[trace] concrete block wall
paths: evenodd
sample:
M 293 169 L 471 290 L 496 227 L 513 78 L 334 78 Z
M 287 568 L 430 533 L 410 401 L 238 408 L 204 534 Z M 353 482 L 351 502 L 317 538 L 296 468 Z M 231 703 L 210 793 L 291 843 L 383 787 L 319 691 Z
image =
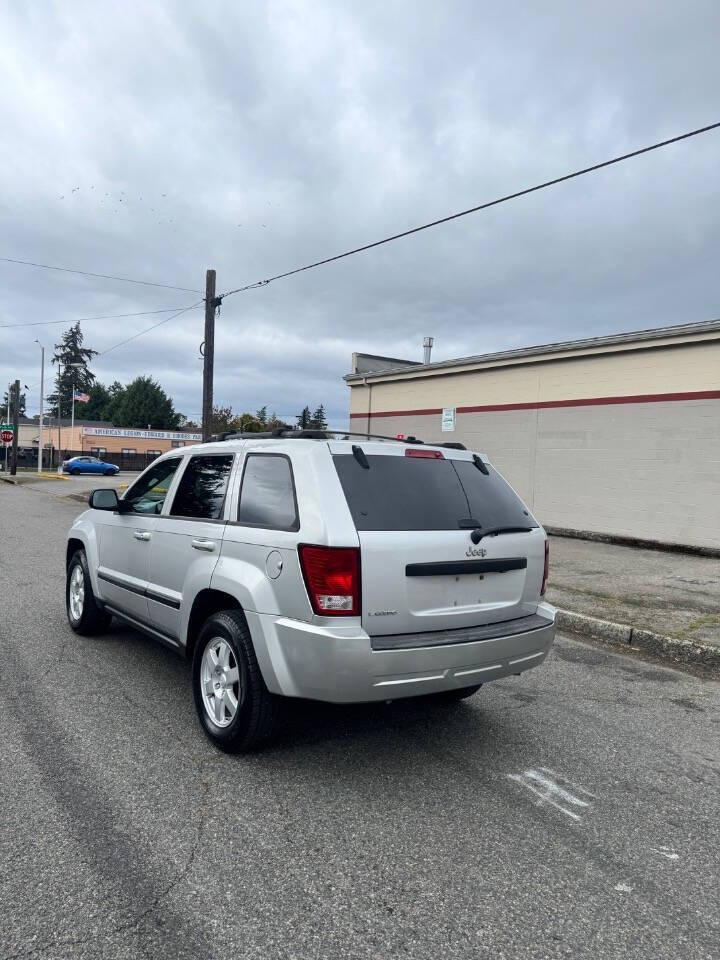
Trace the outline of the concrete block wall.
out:
M 440 413 L 353 418 L 353 429 L 388 434 L 414 434 L 428 442 L 461 441 L 470 448 L 485 452 L 528 504 L 541 522 L 547 525 L 680 544 L 720 548 L 720 398 L 639 403 L 606 404 L 466 413 L 457 413 L 455 432 L 442 433 Z

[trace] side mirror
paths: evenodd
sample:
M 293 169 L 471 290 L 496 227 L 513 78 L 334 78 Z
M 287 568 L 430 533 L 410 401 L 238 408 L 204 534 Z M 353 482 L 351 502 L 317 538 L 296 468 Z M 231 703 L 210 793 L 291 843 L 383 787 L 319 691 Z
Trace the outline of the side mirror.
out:
M 109 488 L 101 488 L 92 491 L 88 501 L 90 508 L 99 510 L 112 511 L 121 511 L 120 502 L 115 489 Z

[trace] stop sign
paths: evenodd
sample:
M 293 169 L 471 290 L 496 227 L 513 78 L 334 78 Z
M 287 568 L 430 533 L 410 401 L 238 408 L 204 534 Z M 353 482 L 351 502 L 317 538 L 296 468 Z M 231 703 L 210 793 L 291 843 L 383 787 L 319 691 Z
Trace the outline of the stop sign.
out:
M 3 443 L 7 444 L 11 444 L 13 440 L 14 434 L 13 430 L 2 430 L 0 433 L 0 439 Z

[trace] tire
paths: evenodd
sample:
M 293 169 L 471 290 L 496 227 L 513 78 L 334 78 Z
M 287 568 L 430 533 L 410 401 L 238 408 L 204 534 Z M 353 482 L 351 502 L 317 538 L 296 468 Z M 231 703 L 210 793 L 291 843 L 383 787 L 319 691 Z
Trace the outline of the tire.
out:
M 251 751 L 267 743 L 274 734 L 281 711 L 281 697 L 269 693 L 262 677 L 245 619 L 241 611 L 230 610 L 216 613 L 208 618 L 201 630 L 194 650 L 192 675 L 194 700 L 200 721 L 207 735 L 221 750 L 234 753 Z M 233 698 L 235 702 L 234 713 L 232 705 Z
M 446 691 L 431 695 L 437 702 L 452 704 L 457 703 L 472 696 L 480 690 L 482 683 L 477 685 Z
M 81 472 L 79 468 L 73 468 L 69 471 L 71 475 L 75 476 L 80 475 L 80 471 Z
M 73 555 L 67 568 L 66 583 L 66 611 L 69 624 L 76 633 L 87 636 L 94 635 L 102 632 L 108 628 L 112 619 L 110 615 L 99 607 L 93 594 L 86 555 L 84 550 L 78 550 Z M 79 581 L 82 585 L 81 597 L 78 590 Z

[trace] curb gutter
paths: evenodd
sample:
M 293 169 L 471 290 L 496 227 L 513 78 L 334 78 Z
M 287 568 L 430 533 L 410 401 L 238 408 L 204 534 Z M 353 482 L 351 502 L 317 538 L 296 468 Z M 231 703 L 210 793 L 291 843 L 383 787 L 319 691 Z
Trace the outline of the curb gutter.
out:
M 625 624 L 620 624 L 557 608 L 556 623 L 558 628 L 583 636 L 598 638 L 620 646 L 630 646 L 648 651 L 661 658 L 677 663 L 698 665 L 720 673 L 720 646 L 673 637 L 664 636 L 651 631 L 639 629 Z

